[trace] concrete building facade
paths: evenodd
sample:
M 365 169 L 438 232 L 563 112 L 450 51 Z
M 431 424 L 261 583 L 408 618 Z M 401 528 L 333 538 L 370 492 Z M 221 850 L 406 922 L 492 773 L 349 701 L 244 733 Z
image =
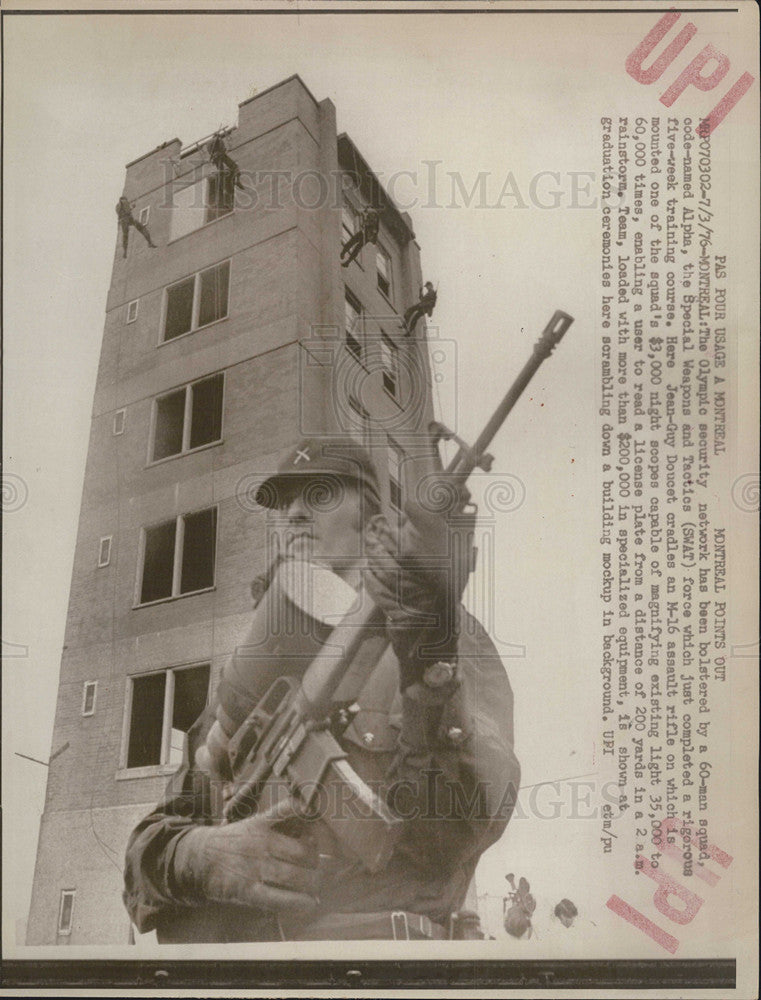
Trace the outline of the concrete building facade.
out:
M 252 501 L 257 484 L 276 467 L 279 454 L 304 436 L 347 431 L 368 447 L 376 464 L 387 511 L 393 515 L 416 477 L 437 466 L 426 429 L 432 417 L 430 370 L 423 322 L 412 337 L 405 334 L 400 316 L 419 297 L 420 257 L 409 217 L 395 208 L 350 138 L 337 134 L 335 108 L 329 100 L 316 101 L 298 77 L 292 77 L 240 105 L 238 123 L 223 135 L 228 152 L 241 170 L 241 188 L 209 161 L 207 138 L 184 148 L 176 138 L 127 165 L 124 191 L 137 218 L 148 226 L 156 250 L 132 227 L 126 257 L 118 233 L 99 365 L 72 578 L 45 808 L 41 824 L 27 944 L 125 944 L 131 928 L 121 901 L 123 855 L 129 831 L 159 798 L 181 755 L 183 735 L 213 691 L 224 663 L 247 630 L 251 614 L 250 581 L 266 568 L 265 515 Z M 339 250 L 370 203 L 381 211 L 378 244 L 364 246 L 356 262 L 342 269 Z

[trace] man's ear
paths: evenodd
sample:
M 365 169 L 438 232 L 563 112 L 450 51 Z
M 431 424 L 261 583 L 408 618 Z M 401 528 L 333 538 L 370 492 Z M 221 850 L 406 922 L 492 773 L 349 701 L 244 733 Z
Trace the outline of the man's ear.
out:
M 368 519 L 365 525 L 364 534 L 365 541 L 372 545 L 377 545 L 381 543 L 381 537 L 383 533 L 387 533 L 390 529 L 387 519 L 383 513 L 377 513 Z

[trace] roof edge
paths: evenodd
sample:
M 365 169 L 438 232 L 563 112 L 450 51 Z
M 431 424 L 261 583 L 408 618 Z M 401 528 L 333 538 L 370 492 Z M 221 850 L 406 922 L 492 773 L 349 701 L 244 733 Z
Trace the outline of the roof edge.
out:
M 142 160 L 167 147 L 175 143 L 181 143 L 180 139 L 176 137 L 166 141 L 154 148 L 131 161 L 126 164 L 125 169 L 128 169 Z
M 298 73 L 296 73 L 274 84 L 262 91 L 257 93 L 238 104 L 238 109 L 249 103 L 294 80 L 298 81 L 316 106 L 319 108 L 319 103 Z

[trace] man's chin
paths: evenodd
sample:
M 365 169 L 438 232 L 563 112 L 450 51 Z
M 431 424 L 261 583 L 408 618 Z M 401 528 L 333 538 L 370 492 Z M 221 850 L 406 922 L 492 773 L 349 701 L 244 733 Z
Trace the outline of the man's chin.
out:
M 315 541 L 311 536 L 301 536 L 294 538 L 287 546 L 287 557 L 295 561 L 308 562 L 314 565 L 330 570 L 341 577 L 354 566 L 354 562 L 344 557 L 338 557 L 320 552 L 317 548 Z
M 313 552 L 314 546 L 313 539 L 308 536 L 298 536 L 289 542 L 287 549 L 288 556 L 295 559 L 310 560 L 315 556 Z

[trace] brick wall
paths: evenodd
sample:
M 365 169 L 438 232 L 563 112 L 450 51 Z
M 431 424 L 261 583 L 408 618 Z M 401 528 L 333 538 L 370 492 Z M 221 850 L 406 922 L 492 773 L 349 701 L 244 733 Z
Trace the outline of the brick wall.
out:
M 149 803 L 116 809 L 87 809 L 45 814 L 41 827 L 37 869 L 27 930 L 27 945 L 79 945 L 97 943 L 117 945 L 128 945 L 130 924 L 127 912 L 121 903 L 122 881 L 122 861 L 128 833 L 150 808 Z M 70 935 L 57 933 L 61 890 L 75 890 Z
M 366 306 L 370 338 L 382 328 L 398 340 L 402 359 L 399 400 L 409 399 L 416 372 L 426 369 L 424 345 L 406 340 L 394 321 L 417 293 L 420 277 L 418 249 L 398 221 L 382 227 L 381 239 L 393 262 L 394 286 L 391 304 L 378 290 L 373 247 L 363 250 L 361 268 L 340 269 L 340 200 L 332 186 L 339 178 L 335 109 L 330 101 L 317 102 L 296 76 L 240 106 L 239 123 L 226 140 L 248 183 L 253 171 L 287 170 L 299 185 L 283 184 L 278 205 L 271 203 L 271 178 L 259 176 L 233 213 L 169 243 L 170 214 L 167 178 L 191 176 L 204 154 L 181 155 L 181 142 L 176 139 L 128 165 L 125 191 L 137 208 L 150 207 L 149 225 L 157 251 L 132 230 L 126 261 L 117 238 L 94 405 L 52 747 L 69 746 L 51 762 L 27 940 L 31 943 L 126 943 L 128 927 L 120 899 L 122 855 L 129 829 L 163 791 L 169 768 L 124 773 L 129 677 L 184 664 L 211 662 L 213 686 L 228 656 L 245 635 L 251 618 L 250 580 L 265 568 L 265 514 L 251 503 L 256 483 L 275 468 L 280 452 L 301 437 L 346 424 L 334 405 L 341 379 L 363 382 L 367 408 L 398 436 L 432 416 L 426 378 L 419 405 L 411 418 L 383 389 L 380 365 L 358 371 L 343 347 L 344 287 L 347 283 Z M 141 529 L 211 504 L 218 507 L 215 585 L 210 591 L 138 607 Z M 225 372 L 222 440 L 195 452 L 151 462 L 151 425 L 156 396 L 215 372 Z M 161 343 L 165 288 L 174 281 L 228 258 L 231 263 L 228 317 L 169 342 Z M 55 935 L 61 888 L 77 888 L 73 934 L 64 938 Z M 318 337 L 334 352 L 334 365 L 314 363 L 308 348 Z M 98 681 L 95 713 L 82 717 L 83 682 Z M 380 479 L 386 481 L 385 430 L 374 439 Z M 110 564 L 98 568 L 99 540 L 112 536 Z M 139 299 L 136 321 L 127 324 L 127 303 Z M 124 410 L 123 433 L 114 435 L 115 411 Z M 318 175 L 328 178 L 328 196 L 319 200 Z

